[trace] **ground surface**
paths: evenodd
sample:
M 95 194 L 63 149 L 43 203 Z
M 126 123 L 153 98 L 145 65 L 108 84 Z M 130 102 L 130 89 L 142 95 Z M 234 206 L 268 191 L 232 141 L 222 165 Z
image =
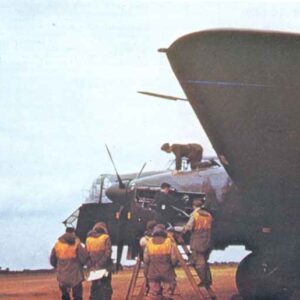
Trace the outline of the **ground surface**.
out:
M 51 300 L 60 299 L 55 273 L 19 273 L 17 274 L 9 273 L 7 274 L 0 274 L 0 300 L 38 300 Z M 212 266 L 212 272 L 214 283 L 213 288 L 217 295 L 219 300 L 229 300 L 232 295 L 236 293 L 235 276 L 236 267 L 225 265 L 219 266 Z M 125 298 L 126 293 L 131 274 L 131 270 L 126 270 L 113 275 L 113 287 L 114 289 L 113 300 L 121 300 Z M 193 299 L 198 299 L 193 296 L 193 291 L 182 270 L 178 270 L 178 284 L 184 299 L 192 300 Z M 85 282 L 84 285 L 84 299 L 88 299 L 89 283 Z

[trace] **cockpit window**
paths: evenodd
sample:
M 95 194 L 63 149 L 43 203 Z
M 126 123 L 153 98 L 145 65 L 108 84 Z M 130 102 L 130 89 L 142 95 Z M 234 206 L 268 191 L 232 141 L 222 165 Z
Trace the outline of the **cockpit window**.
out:
M 85 203 L 97 203 L 99 202 L 101 187 L 101 177 L 99 178 L 97 178 L 93 183 L 90 189 L 89 190 L 85 200 Z
M 101 203 L 109 203 L 113 202 L 106 196 L 106 189 L 108 189 L 112 184 L 116 182 L 116 180 L 112 178 L 114 177 L 109 176 L 105 176 L 104 178 L 103 176 L 102 184 L 101 201 Z

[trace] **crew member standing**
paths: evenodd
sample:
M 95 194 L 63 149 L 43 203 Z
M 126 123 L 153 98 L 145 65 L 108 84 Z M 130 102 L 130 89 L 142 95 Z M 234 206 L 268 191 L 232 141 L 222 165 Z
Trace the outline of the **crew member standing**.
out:
M 83 266 L 86 262 L 88 257 L 86 250 L 82 247 L 79 238 L 75 237 L 75 232 L 73 228 L 67 227 L 65 233 L 60 237 L 51 251 L 50 260 L 51 265 L 57 270 L 57 277 L 62 295 L 61 300 L 70 300 L 70 292 L 72 289 L 73 300 L 82 300 L 82 282 L 84 278 L 83 275 Z
M 204 198 L 200 198 L 193 201 L 193 206 L 194 210 L 191 215 L 190 219 L 184 227 L 183 232 L 184 233 L 187 231 L 191 231 L 190 245 L 191 251 L 191 262 L 194 266 L 197 273 L 201 281 L 199 285 L 204 287 L 209 288 L 212 283 L 212 279 L 210 270 L 209 265 L 207 261 L 209 256 L 211 235 L 212 217 L 210 213 L 202 209 L 204 202 Z
M 182 158 L 185 157 L 188 159 L 188 163 L 190 163 L 192 171 L 193 170 L 197 169 L 197 168 L 202 159 L 203 151 L 203 149 L 201 145 L 193 143 L 191 144 L 174 144 L 170 145 L 169 143 L 166 143 L 161 146 L 161 150 L 165 151 L 165 152 L 169 153 L 173 152 L 176 158 L 176 169 L 177 171 L 181 170 L 182 162 Z
M 144 253 L 144 262 L 147 268 L 147 279 L 149 283 L 149 291 L 146 299 L 151 300 L 155 300 L 159 299 L 164 290 L 168 300 L 173 298 L 173 297 L 176 286 L 176 275 L 174 269 L 177 261 L 176 252 L 174 247 L 176 247 L 172 240 L 167 236 L 167 232 L 163 228 L 165 227 L 161 224 L 159 224 L 154 228 L 152 236 L 148 241 L 145 248 Z
M 151 220 L 147 222 L 146 227 L 146 231 L 144 232 L 144 236 L 140 239 L 139 243 L 142 250 L 144 250 L 146 246 L 147 243 L 152 236 L 153 231 L 157 223 L 155 220 Z
M 147 222 L 146 226 L 146 230 L 143 237 L 141 238 L 139 242 L 140 246 L 140 257 L 143 261 L 144 260 L 143 256 L 145 248 L 148 242 L 152 236 L 153 232 L 154 229 L 157 224 L 158 223 L 154 220 L 151 220 Z M 149 291 L 149 283 L 147 279 L 148 269 L 147 270 L 147 265 L 144 265 L 144 275 L 146 280 L 145 287 L 146 285 L 146 290 L 145 294 L 147 295 Z
M 176 198 L 175 197 L 171 195 L 170 191 L 171 185 L 165 182 L 161 184 L 161 186 L 160 191 L 157 192 L 154 197 L 154 202 L 156 206 L 155 210 L 156 214 L 155 218 L 157 222 L 158 223 L 162 223 L 168 226 L 168 222 L 172 224 L 175 211 L 171 206 L 175 206 L 176 202 Z
M 97 280 L 93 280 L 92 283 L 90 293 L 90 300 L 110 300 L 112 295 L 111 276 L 112 265 L 111 254 L 112 250 L 111 246 L 111 242 L 109 237 L 105 223 L 97 223 L 89 233 L 86 242 L 86 248 L 89 254 L 89 260 L 87 264 L 88 269 L 95 270 L 106 269 L 109 274 Z

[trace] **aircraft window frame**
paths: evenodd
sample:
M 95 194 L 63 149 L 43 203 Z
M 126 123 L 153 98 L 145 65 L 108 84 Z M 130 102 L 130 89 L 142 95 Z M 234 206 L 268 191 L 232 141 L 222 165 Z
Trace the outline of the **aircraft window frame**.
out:
M 76 209 L 69 217 L 68 216 L 64 222 L 63 220 L 63 224 L 67 227 L 71 227 L 76 228 L 77 226 L 78 219 L 80 211 L 79 207 L 78 209 Z

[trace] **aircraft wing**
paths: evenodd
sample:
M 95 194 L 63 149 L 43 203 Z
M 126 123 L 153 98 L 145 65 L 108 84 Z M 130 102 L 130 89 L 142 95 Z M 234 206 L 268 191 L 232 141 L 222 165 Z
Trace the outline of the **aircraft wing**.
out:
M 181 37 L 170 46 L 166 51 L 173 70 L 186 94 L 195 112 L 219 157 L 228 173 L 241 190 L 247 193 L 248 199 L 252 197 L 263 199 L 283 200 L 294 199 L 300 192 L 300 73 L 300 35 L 270 32 L 227 30 L 212 30 L 195 33 Z

